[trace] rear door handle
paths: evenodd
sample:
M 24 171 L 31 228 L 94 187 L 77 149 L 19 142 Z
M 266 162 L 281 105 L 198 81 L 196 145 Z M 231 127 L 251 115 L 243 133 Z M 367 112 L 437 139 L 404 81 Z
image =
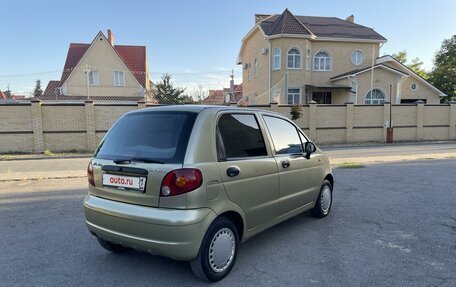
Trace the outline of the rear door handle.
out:
M 290 164 L 289 160 L 285 160 L 281 162 L 283 168 L 287 168 L 291 165 Z
M 234 167 L 230 167 L 226 170 L 226 174 L 230 177 L 233 177 L 238 175 L 240 173 L 240 169 L 236 166 L 232 166 Z

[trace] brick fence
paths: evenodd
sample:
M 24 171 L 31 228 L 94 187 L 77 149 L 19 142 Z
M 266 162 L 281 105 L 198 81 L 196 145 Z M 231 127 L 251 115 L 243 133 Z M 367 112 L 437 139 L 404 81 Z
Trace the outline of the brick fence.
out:
M 0 153 L 29 152 L 41 153 L 45 150 L 56 151 L 93 151 L 111 126 L 120 116 L 129 111 L 147 107 L 154 107 L 141 102 L 130 104 L 105 104 L 89 101 L 78 103 L 56 103 L 33 101 L 28 103 L 0 104 Z M 312 140 L 319 144 L 358 143 L 367 142 L 386 142 L 386 129 L 385 124 L 389 121 L 391 108 L 394 128 L 394 141 L 452 140 L 456 140 L 456 104 L 446 105 L 426 105 L 422 103 L 406 105 L 391 105 L 386 103 L 382 105 L 356 105 L 352 104 L 338 105 L 321 105 L 317 104 L 303 105 L 302 110 L 303 116 L 296 122 Z M 291 106 L 272 104 L 266 105 L 248 106 L 252 108 L 275 111 L 290 117 Z

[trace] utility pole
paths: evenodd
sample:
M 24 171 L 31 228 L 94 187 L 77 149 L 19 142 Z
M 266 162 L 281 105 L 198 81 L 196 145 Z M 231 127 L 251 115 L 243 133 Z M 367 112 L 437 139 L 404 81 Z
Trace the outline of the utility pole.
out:
M 234 100 L 234 71 L 232 68 L 232 72 L 230 76 L 231 80 L 230 81 L 230 98 L 229 102 L 235 101 Z

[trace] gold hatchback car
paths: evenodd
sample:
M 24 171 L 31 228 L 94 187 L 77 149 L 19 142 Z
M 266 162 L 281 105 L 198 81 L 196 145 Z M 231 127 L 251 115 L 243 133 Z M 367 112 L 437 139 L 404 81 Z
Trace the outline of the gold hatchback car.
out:
M 279 114 L 255 109 L 195 105 L 191 106 L 172 106 L 148 108 L 127 113 L 116 122 L 99 145 L 88 167 L 89 192 L 84 201 L 84 210 L 88 229 L 105 249 L 115 252 L 130 248 L 180 260 L 190 261 L 191 268 L 197 277 L 209 281 L 217 281 L 226 276 L 234 265 L 240 243 L 272 226 L 307 210 L 311 210 L 316 217 L 325 217 L 331 210 L 334 181 L 328 157 L 319 150 L 293 122 Z

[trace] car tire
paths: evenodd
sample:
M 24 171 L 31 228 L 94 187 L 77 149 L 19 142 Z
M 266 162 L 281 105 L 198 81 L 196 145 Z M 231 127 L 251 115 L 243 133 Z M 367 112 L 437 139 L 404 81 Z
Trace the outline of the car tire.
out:
M 315 206 L 312 210 L 312 215 L 318 218 L 322 218 L 327 216 L 330 212 L 332 205 L 333 198 L 332 197 L 332 187 L 331 183 L 327 180 L 324 180 L 324 181 L 321 187 Z
M 193 272 L 197 277 L 205 281 L 213 282 L 218 281 L 225 277 L 231 270 L 235 263 L 239 246 L 239 233 L 234 223 L 225 217 L 219 217 L 211 224 L 206 233 L 201 244 L 197 257 L 190 262 L 190 265 Z
M 121 252 L 127 249 L 124 246 L 116 244 L 113 243 L 102 239 L 97 237 L 97 240 L 100 245 L 105 249 L 111 252 L 116 253 Z

